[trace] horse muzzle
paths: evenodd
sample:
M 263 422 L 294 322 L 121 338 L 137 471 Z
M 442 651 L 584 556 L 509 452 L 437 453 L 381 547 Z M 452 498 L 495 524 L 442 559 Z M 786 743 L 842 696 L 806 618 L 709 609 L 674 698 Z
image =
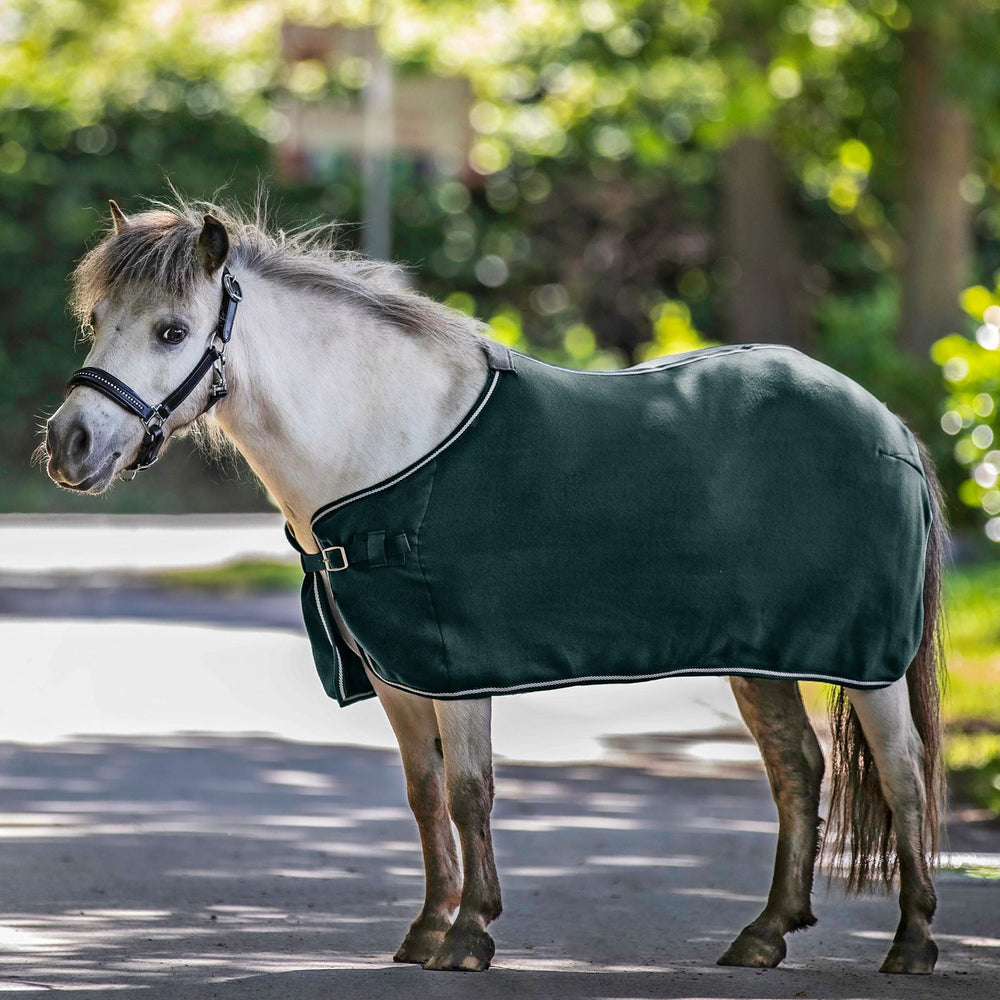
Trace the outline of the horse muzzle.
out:
M 44 447 L 48 458 L 47 474 L 58 485 L 81 492 L 99 493 L 104 491 L 116 476 L 123 450 L 115 447 L 114 435 L 92 421 L 78 408 L 66 403 L 47 421 Z

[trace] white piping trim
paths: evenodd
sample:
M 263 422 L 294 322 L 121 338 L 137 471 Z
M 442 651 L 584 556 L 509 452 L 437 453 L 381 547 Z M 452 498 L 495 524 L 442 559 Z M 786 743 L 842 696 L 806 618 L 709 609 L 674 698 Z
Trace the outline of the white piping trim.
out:
M 458 439 L 469 427 L 489 401 L 501 375 L 501 371 L 493 371 L 493 380 L 479 404 L 458 429 L 422 459 L 397 475 L 376 486 L 321 507 L 311 518 L 311 528 L 323 517 L 353 502 L 385 490 L 414 474 L 435 458 Z M 662 365 L 651 367 L 642 365 L 620 370 L 602 371 L 567 369 L 516 351 L 511 352 L 517 356 L 551 369 L 580 375 L 609 376 L 641 375 L 684 366 L 698 362 L 708 361 L 746 351 L 763 349 L 797 351 L 788 345 L 762 344 L 758 345 L 737 345 L 728 350 L 720 350 L 708 357 L 702 356 L 673 361 L 668 360 Z
M 374 692 L 364 691 L 350 697 L 346 697 L 346 695 L 342 698 L 341 703 L 344 706 L 348 705 L 356 701 L 363 700 L 375 696 Z
M 688 667 L 648 674 L 634 675 L 597 675 L 581 677 L 570 677 L 552 681 L 533 682 L 517 685 L 478 688 L 455 692 L 431 692 L 390 680 L 383 676 L 370 656 L 365 653 L 370 669 L 387 685 L 409 693 L 440 700 L 446 700 L 517 693 L 549 688 L 565 687 L 591 683 L 625 683 L 655 680 L 673 676 L 702 675 L 725 676 L 760 676 L 792 681 L 817 681 L 835 684 L 839 686 L 874 688 L 889 686 L 893 681 L 858 681 L 847 683 L 844 678 L 820 674 L 806 673 L 794 675 L 762 668 L 730 668 Z
M 344 684 L 342 662 L 338 649 L 330 631 L 323 608 L 318 587 L 319 573 L 313 573 L 313 591 L 315 604 L 329 644 L 335 656 L 337 665 L 337 681 L 342 701 L 347 699 Z
M 336 650 L 335 644 L 328 626 L 322 606 L 318 588 L 318 584 L 319 574 L 313 573 L 313 590 L 315 603 L 329 643 L 334 650 Z
M 317 521 L 328 514 L 350 503 L 388 489 L 416 472 L 430 462 L 439 454 L 457 440 L 471 425 L 491 398 L 501 375 L 501 371 L 494 371 L 492 382 L 479 403 L 460 426 L 436 448 L 419 461 L 394 477 L 378 485 L 322 507 L 311 518 L 311 527 L 315 527 Z
M 364 647 L 358 642 L 358 649 L 359 649 L 364 663 L 370 671 L 376 675 L 380 680 L 384 680 L 375 666 L 373 659 Z
M 328 625 L 322 599 L 318 590 L 319 573 L 313 573 L 313 589 L 316 606 L 328 641 L 336 659 L 337 669 L 337 682 L 340 695 L 339 701 L 344 705 L 372 696 L 364 692 L 348 697 L 346 693 L 346 687 L 344 677 L 343 661 Z
M 798 352 L 796 348 L 787 345 L 775 344 L 752 344 L 750 345 L 734 345 L 727 349 L 720 349 L 708 356 L 704 355 L 671 361 L 668 357 L 663 364 L 657 365 L 642 363 L 625 369 L 607 370 L 583 370 L 566 368 L 517 351 L 512 352 L 517 356 L 555 370 L 580 375 L 605 376 L 619 376 L 640 375 L 685 366 L 693 363 L 710 361 L 733 354 L 757 350 L 782 350 Z

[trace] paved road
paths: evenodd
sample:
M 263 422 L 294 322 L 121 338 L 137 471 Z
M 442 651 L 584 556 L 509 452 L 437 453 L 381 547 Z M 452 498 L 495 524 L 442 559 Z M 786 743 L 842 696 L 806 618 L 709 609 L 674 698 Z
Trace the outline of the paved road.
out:
M 818 927 L 792 938 L 784 968 L 766 972 L 718 968 L 713 960 L 763 903 L 774 847 L 776 817 L 759 768 L 731 763 L 743 755 L 717 733 L 684 738 L 675 731 L 732 721 L 724 683 L 710 678 L 615 689 L 588 688 L 498 701 L 498 744 L 526 755 L 588 759 L 579 764 L 500 763 L 495 835 L 507 911 L 495 926 L 499 957 L 485 976 L 426 973 L 388 961 L 421 897 L 420 857 L 395 754 L 378 748 L 388 738 L 372 704 L 341 712 L 322 698 L 298 626 L 294 595 L 229 603 L 141 590 L 39 588 L 36 581 L 1 592 L 0 643 L 5 665 L 0 690 L 0 735 L 44 745 L 0 744 L 0 992 L 60 990 L 92 998 L 137 990 L 149 998 L 268 1000 L 506 997 L 629 998 L 1000 999 L 1000 878 L 1000 832 L 999 826 L 967 817 L 951 822 L 951 850 L 979 855 L 986 871 L 946 870 L 940 874 L 939 974 L 926 980 L 875 974 L 895 924 L 895 903 L 888 898 L 843 899 L 837 889 L 817 889 Z M 606 763 L 597 736 L 615 733 L 614 747 L 633 752 L 627 763 Z M 284 738 L 245 737 L 238 732 L 263 728 Z M 213 730 L 213 736 L 175 735 L 189 729 Z M 640 733 L 666 730 L 674 736 L 642 739 Z M 70 739 L 79 731 L 120 735 Z
M 0 618 L 22 618 L 56 620 L 170 621 L 236 627 L 247 626 L 303 632 L 302 614 L 297 594 L 290 592 L 210 592 L 165 588 L 140 577 L 131 580 L 120 578 L 104 583 L 82 585 L 72 578 L 11 576 L 0 575 Z
M 270 1000 L 507 997 L 638 998 L 1000 998 L 1000 884 L 951 871 L 940 877 L 940 973 L 931 978 L 882 977 L 875 972 L 894 925 L 894 902 L 884 898 L 842 899 L 837 891 L 817 891 L 818 927 L 792 938 L 786 967 L 766 972 L 717 968 L 713 960 L 762 903 L 774 842 L 774 812 L 758 770 L 710 778 L 656 773 L 656 767 L 500 765 L 495 832 L 506 910 L 494 928 L 499 951 L 494 969 L 480 977 L 393 966 L 389 958 L 420 902 L 421 876 L 414 825 L 404 805 L 400 767 L 391 752 L 260 739 L 174 737 L 154 740 L 83 741 L 42 748 L 0 745 L 0 870 L 2 885 L 0 990 L 62 990 L 92 998 L 137 989 L 147 998 Z M 996 831 L 960 823 L 952 831 L 953 848 L 974 851 L 996 842 Z

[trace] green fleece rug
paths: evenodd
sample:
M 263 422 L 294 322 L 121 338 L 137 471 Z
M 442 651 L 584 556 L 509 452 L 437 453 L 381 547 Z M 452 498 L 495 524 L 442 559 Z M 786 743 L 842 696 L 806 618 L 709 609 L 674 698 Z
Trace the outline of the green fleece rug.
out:
M 365 667 L 399 689 L 435 698 L 470 698 L 579 684 L 638 681 L 673 675 L 740 675 L 829 681 L 852 687 L 881 687 L 903 676 L 921 638 L 924 555 L 931 518 L 928 490 L 914 438 L 898 418 L 853 381 L 791 349 L 773 344 L 724 347 L 669 357 L 649 366 L 608 373 L 567 371 L 491 344 L 489 381 L 469 414 L 440 446 L 398 475 L 321 508 L 313 518 L 314 535 L 326 554 L 304 557 L 303 612 L 318 671 L 327 693 L 344 705 L 374 694 Z M 338 614 L 353 640 L 340 635 Z

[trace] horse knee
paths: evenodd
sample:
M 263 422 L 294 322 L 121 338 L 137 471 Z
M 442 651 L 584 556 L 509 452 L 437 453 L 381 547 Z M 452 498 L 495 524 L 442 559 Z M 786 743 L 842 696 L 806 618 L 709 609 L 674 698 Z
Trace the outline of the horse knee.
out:
M 460 831 L 468 831 L 482 838 L 488 837 L 489 820 L 494 800 L 494 781 L 491 769 L 481 774 L 463 774 L 449 776 L 447 789 L 448 801 L 448 810 L 453 821 Z
M 446 810 L 443 770 L 438 768 L 419 769 L 408 770 L 406 777 L 406 790 L 408 803 L 419 825 L 426 823 L 440 821 Z

